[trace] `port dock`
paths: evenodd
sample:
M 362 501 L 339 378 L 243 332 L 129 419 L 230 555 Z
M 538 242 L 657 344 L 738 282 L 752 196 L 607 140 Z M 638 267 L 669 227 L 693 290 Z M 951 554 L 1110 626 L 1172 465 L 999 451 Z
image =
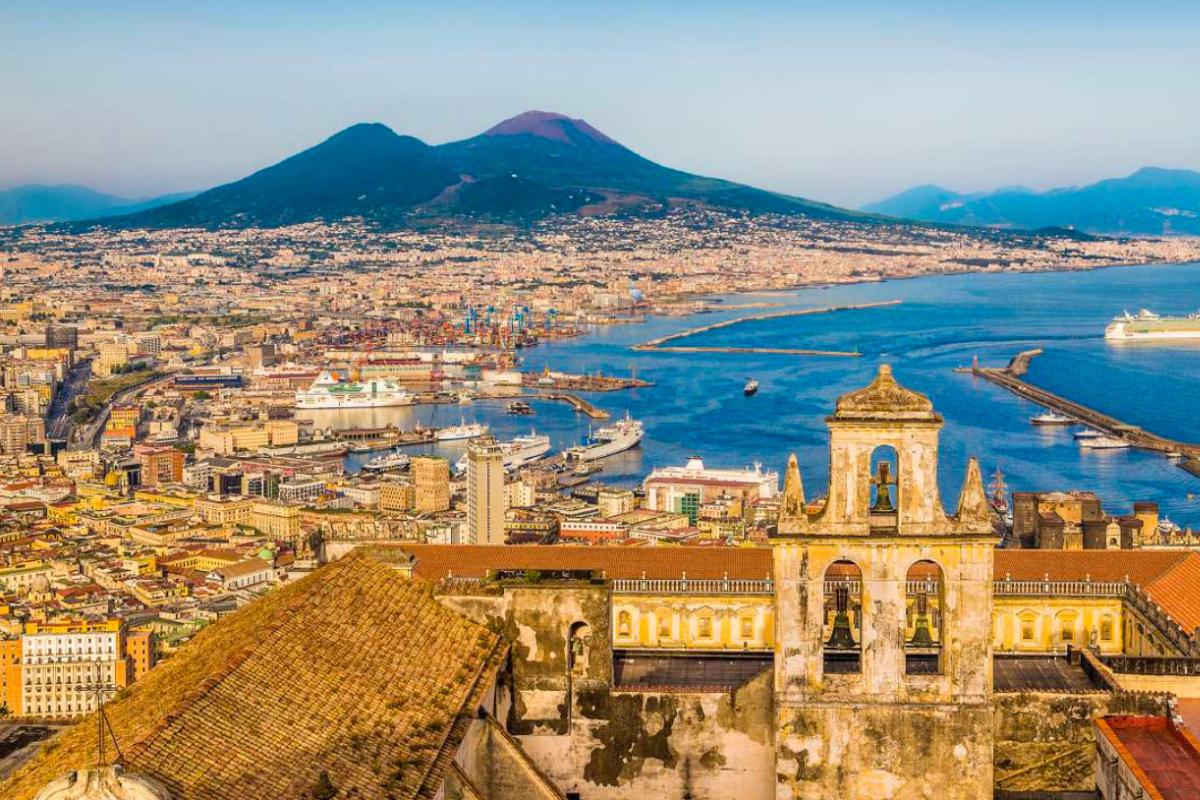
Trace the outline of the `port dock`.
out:
M 611 415 L 576 394 L 564 392 L 545 392 L 534 396 L 543 399 L 567 402 L 576 411 L 596 420 L 607 420 Z
M 1192 459 L 1200 459 L 1200 444 L 1170 439 L 1153 433 L 1041 388 L 1023 379 L 1033 358 L 1041 354 L 1041 348 L 1020 352 L 1003 368 L 974 366 L 956 368 L 956 372 L 974 375 L 1051 410 L 1070 417 L 1080 423 L 1112 437 L 1122 439 L 1135 448 L 1169 454 L 1179 454 Z
M 671 345 L 667 343 L 703 333 L 744 323 L 791 317 L 841 312 L 898 305 L 902 302 L 898 299 L 868 303 L 784 311 L 745 316 L 685 330 L 633 345 L 632 349 L 638 351 L 688 353 L 780 354 L 787 355 L 841 357 L 861 357 L 857 351 L 841 351 L 795 348 L 747 347 L 716 347 Z

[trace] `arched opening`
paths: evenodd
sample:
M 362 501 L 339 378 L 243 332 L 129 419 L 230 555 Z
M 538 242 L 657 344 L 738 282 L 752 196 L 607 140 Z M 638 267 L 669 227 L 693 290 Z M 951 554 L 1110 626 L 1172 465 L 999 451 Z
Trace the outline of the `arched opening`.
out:
M 862 572 L 856 563 L 846 560 L 838 560 L 829 565 L 824 575 L 823 646 L 824 673 L 856 673 L 861 671 L 862 589 Z
M 909 568 L 906 578 L 905 663 L 907 674 L 942 674 L 943 615 L 943 577 L 941 568 L 934 561 L 922 560 L 916 562 Z
M 899 461 L 897 451 L 892 446 L 880 445 L 871 452 L 869 463 L 871 472 L 870 485 L 869 523 L 871 528 L 882 533 L 895 533 L 898 526 L 898 511 L 901 500 L 899 493 Z

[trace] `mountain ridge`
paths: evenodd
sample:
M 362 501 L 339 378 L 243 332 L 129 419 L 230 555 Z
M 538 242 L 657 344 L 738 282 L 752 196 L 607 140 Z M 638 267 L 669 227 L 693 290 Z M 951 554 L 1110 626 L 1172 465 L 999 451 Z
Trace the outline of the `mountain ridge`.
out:
M 184 199 L 194 193 L 184 192 L 139 199 L 122 197 L 98 191 L 89 187 L 76 184 L 63 183 L 59 184 L 23 184 L 0 191 L 0 226 L 48 223 L 123 215 Z
M 1045 228 L 1069 228 L 1100 235 L 1200 235 L 1200 171 L 1146 166 L 1124 177 L 1103 179 L 1083 186 L 1063 187 L 1037 192 L 1021 187 L 1005 187 L 988 192 L 962 193 L 932 184 L 916 186 L 880 201 L 862 206 L 861 211 L 930 223 L 1034 230 Z
M 867 220 L 872 216 L 810 200 L 671 169 L 639 155 L 583 120 L 554 112 L 528 111 L 501 122 L 472 137 L 433 146 L 378 123 L 359 123 L 339 131 L 318 144 L 235 181 L 214 188 L 182 201 L 121 217 L 98 220 L 95 224 L 111 227 L 144 228 L 191 227 L 272 227 L 311 221 L 359 217 L 385 227 L 407 227 L 447 221 L 488 222 L 524 225 L 554 214 L 621 214 L 656 215 L 681 206 L 712 207 L 750 213 L 798 214 L 825 219 Z

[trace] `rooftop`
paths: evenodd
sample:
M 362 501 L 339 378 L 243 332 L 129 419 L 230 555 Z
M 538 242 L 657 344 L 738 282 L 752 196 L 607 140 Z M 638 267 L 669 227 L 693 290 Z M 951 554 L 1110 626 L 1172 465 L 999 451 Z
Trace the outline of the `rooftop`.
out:
M 432 798 L 438 790 L 464 730 L 504 658 L 499 637 L 435 601 L 426 582 L 408 580 L 391 568 L 357 552 L 263 598 L 211 626 L 105 709 L 130 772 L 147 775 L 164 783 L 178 800 L 264 800 L 308 796 L 324 771 L 342 797 Z M 95 762 L 95 721 L 86 721 L 66 731 L 0 786 L 0 795 L 8 800 L 29 800 L 51 780 Z
M 1193 800 L 1200 796 L 1200 745 L 1190 733 L 1175 726 L 1169 718 L 1160 717 L 1110 716 L 1097 719 L 1096 724 L 1099 732 L 1109 740 L 1121 755 L 1147 792 L 1146 796 L 1158 800 Z

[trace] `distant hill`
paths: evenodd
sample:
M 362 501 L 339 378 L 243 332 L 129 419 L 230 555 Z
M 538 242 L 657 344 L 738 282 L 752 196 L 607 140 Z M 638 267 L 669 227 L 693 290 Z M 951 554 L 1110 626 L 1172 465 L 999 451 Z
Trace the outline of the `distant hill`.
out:
M 581 120 L 547 112 L 528 111 L 469 139 L 433 147 L 376 123 L 355 125 L 300 153 L 238 181 L 211 189 L 186 200 L 102 223 L 124 227 L 267 227 L 356 216 L 387 226 L 398 227 L 450 220 L 472 220 L 524 223 L 553 214 L 659 214 L 673 207 L 689 205 L 764 213 L 800 214 L 827 219 L 865 219 L 867 215 L 820 203 L 670 169 L 643 158 Z
M 866 212 L 936 223 L 1028 229 L 1067 227 L 1091 233 L 1113 235 L 1200 235 L 1200 172 L 1146 167 L 1125 178 L 1104 180 L 1084 187 L 1057 189 L 1040 193 L 1021 188 L 1006 188 L 987 193 L 963 194 L 933 185 L 919 186 L 862 208 Z
M 105 194 L 83 186 L 63 184 L 59 185 L 25 185 L 6 190 L 0 190 L 0 226 L 66 221 L 127 214 L 169 203 L 188 197 L 191 193 L 182 193 L 147 199 L 137 200 Z

